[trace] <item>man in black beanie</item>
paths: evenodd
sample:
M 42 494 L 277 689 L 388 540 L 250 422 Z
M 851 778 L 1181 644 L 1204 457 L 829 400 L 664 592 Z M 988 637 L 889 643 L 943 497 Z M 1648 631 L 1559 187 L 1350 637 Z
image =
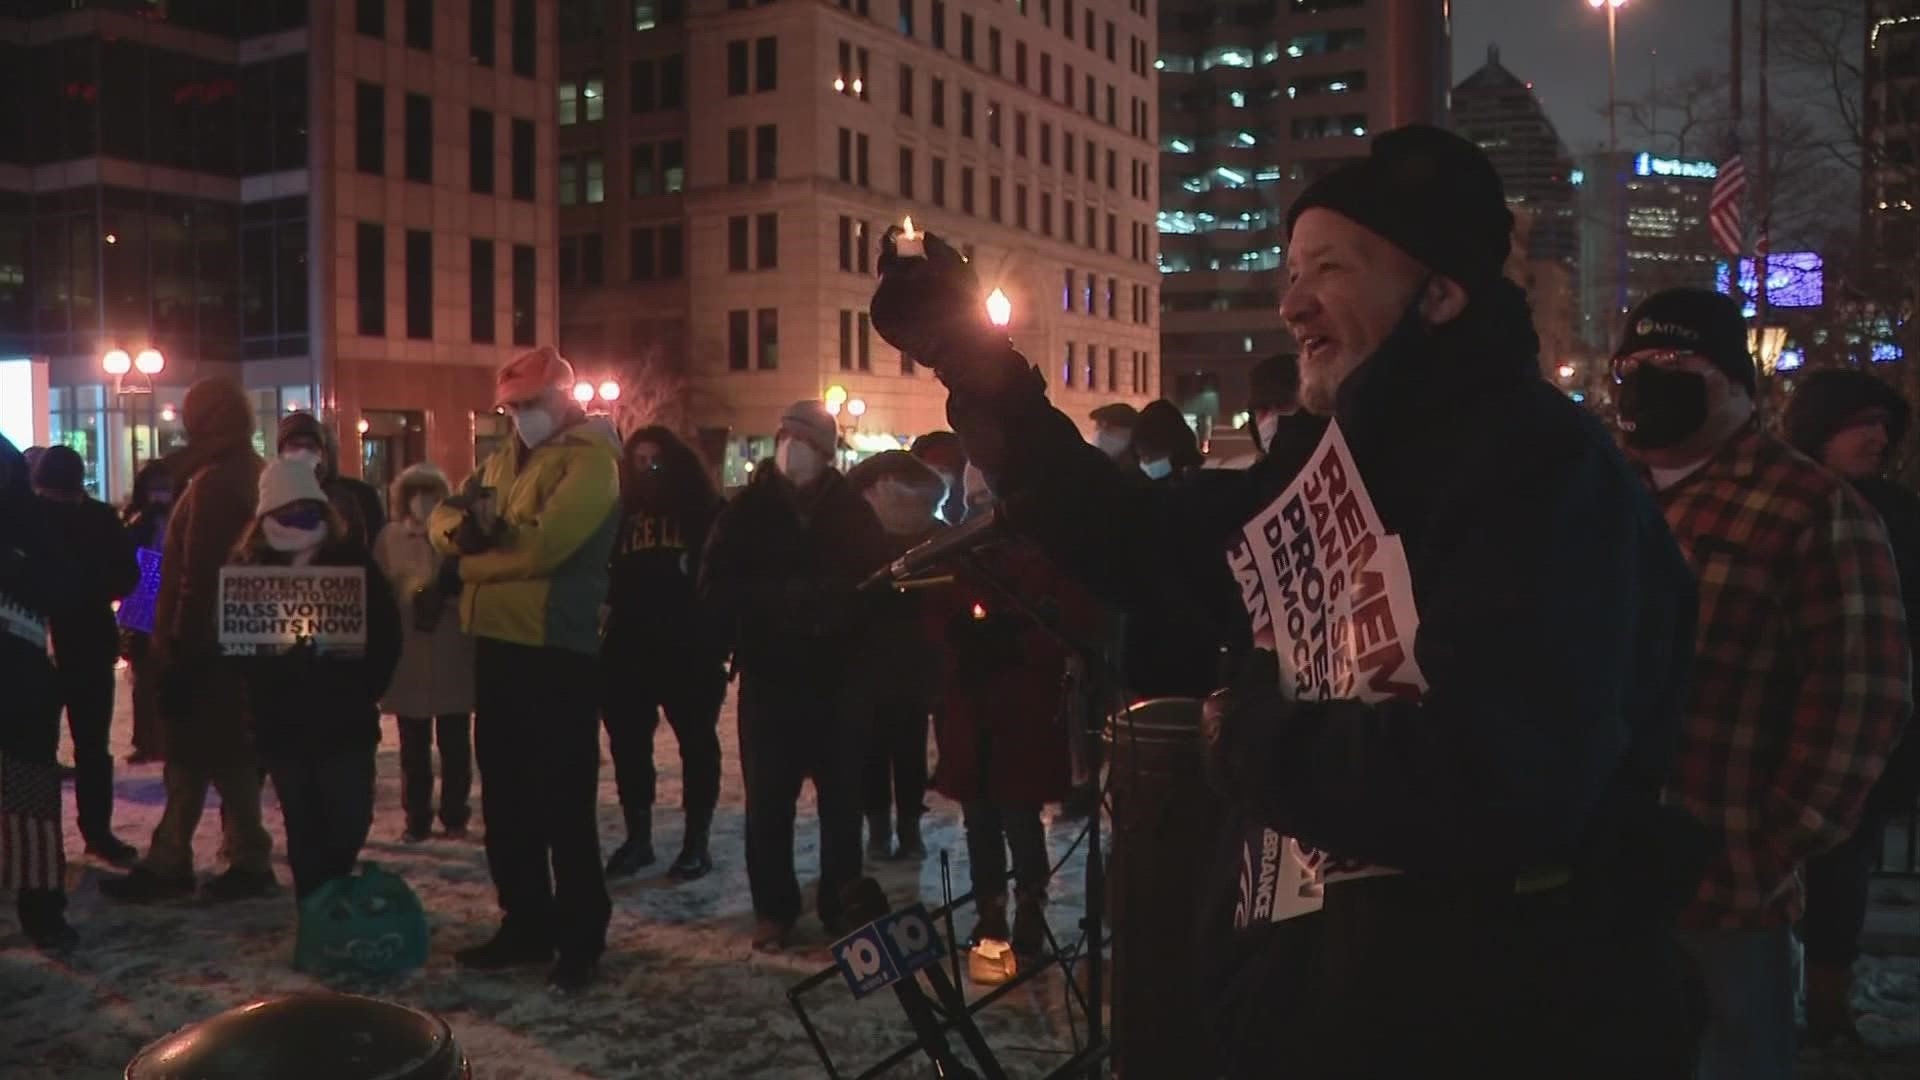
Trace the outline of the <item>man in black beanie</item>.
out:
M 1698 1074 L 1704 1080 L 1784 1080 L 1794 1074 L 1796 969 L 1792 926 L 1804 909 L 1803 863 L 1847 841 L 1911 711 L 1909 633 L 1892 552 L 1879 519 L 1844 480 L 1760 429 L 1754 405 L 1756 377 L 1740 312 L 1730 298 L 1706 290 L 1678 289 L 1652 295 L 1630 314 L 1613 363 L 1622 432 L 1629 454 L 1643 464 L 1673 533 L 1691 557 L 1699 579 L 1698 647 L 1668 797 L 1709 826 L 1716 842 L 1706 873 L 1678 919 L 1683 942 L 1697 962 L 1713 1003 Z M 1812 1001 L 1821 1005 L 1827 939 L 1819 925 L 1806 928 Z M 1810 1008 L 1809 1021 L 1818 1028 L 1832 1016 Z
M 1419 1076 L 1687 1077 L 1695 1033 L 1669 919 L 1697 880 L 1698 834 L 1657 802 L 1677 727 L 1695 609 L 1691 577 L 1652 501 L 1603 428 L 1537 376 L 1537 344 L 1523 293 L 1502 275 L 1512 222 L 1497 175 L 1478 147 L 1438 128 L 1408 127 L 1379 136 L 1370 154 L 1310 186 L 1290 214 L 1289 286 L 1280 309 L 1299 344 L 1303 404 L 1335 419 L 1386 530 L 1403 544 L 1419 621 L 1412 650 L 1428 688 L 1385 699 L 1288 700 L 1272 652 L 1250 651 L 1247 613 L 1203 639 L 1240 672 L 1207 707 L 1208 770 L 1223 801 L 1216 862 L 1157 850 L 1154 877 L 1191 877 L 1201 931 L 1178 965 L 1148 953 L 1121 960 L 1122 977 L 1165 990 L 1152 1015 L 1116 1013 L 1114 1029 L 1176 1034 L 1163 1047 L 1217 1047 L 1220 1061 L 1122 1059 L 1141 1075 L 1350 1077 Z M 1188 628 L 1179 641 L 1209 632 L 1208 569 L 1224 573 L 1223 552 L 1315 456 L 1313 433 L 1292 433 L 1246 472 L 1205 471 L 1189 484 L 1151 490 L 1123 482 L 1046 399 L 1044 380 L 984 318 L 972 268 L 931 234 L 922 258 L 900 258 L 888 237 L 872 312 L 881 336 L 934 369 L 950 390 L 950 422 L 1011 512 L 1006 516 L 1136 621 Z M 1293 919 L 1274 900 L 1280 860 L 1296 858 L 1282 836 L 1329 855 L 1309 864 L 1323 907 Z M 1348 628 L 1365 659 L 1382 628 L 1359 618 Z M 1153 658 L 1127 654 L 1127 674 Z M 1319 876 L 1326 865 L 1366 870 Z M 1352 588 L 1379 589 L 1363 572 Z

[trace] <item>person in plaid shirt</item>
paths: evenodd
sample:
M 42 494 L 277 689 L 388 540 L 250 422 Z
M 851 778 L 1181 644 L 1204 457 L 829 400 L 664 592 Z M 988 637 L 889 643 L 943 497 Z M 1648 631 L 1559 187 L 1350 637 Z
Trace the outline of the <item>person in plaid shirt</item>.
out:
M 1755 414 L 1756 376 L 1740 311 L 1725 295 L 1681 288 L 1650 296 L 1633 312 L 1613 363 L 1627 453 L 1645 466 L 1671 528 L 1698 575 L 1701 610 L 1690 700 L 1667 797 L 1717 833 L 1720 842 L 1693 900 L 1680 916 L 1681 938 L 1698 963 L 1711 997 L 1711 1018 L 1700 1061 L 1702 1080 L 1790 1077 L 1795 1055 L 1792 926 L 1803 906 L 1800 864 L 1848 838 L 1911 710 L 1910 665 L 1906 622 L 1890 547 L 1879 519 L 1841 479 L 1759 428 Z

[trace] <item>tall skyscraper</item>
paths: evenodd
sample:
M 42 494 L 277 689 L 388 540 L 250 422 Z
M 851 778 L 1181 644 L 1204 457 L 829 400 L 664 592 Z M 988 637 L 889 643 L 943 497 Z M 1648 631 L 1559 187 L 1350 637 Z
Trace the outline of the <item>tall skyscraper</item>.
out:
M 907 215 L 969 252 L 987 288 L 1000 287 L 1011 300 L 1013 341 L 1047 374 L 1055 401 L 1081 421 L 1099 403 L 1150 398 L 1159 371 L 1154 323 L 1154 26 L 1146 0 L 1100 5 L 1070 0 L 843 0 L 838 6 L 711 0 L 566 1 L 559 5 L 561 76 L 558 87 L 561 346 L 587 375 L 613 377 L 658 398 L 672 420 L 693 429 L 729 483 L 743 482 L 752 463 L 770 456 L 778 415 L 793 400 L 821 396 L 838 409 L 845 441 L 858 452 L 876 451 L 945 425 L 945 389 L 874 335 L 868 312 L 883 231 Z
M 1229 417 L 1244 407 L 1246 372 L 1261 358 L 1292 346 L 1277 311 L 1285 283 L 1285 214 L 1305 184 L 1344 162 L 1366 155 L 1370 135 L 1410 122 L 1445 124 L 1450 81 L 1449 35 L 1445 0 L 1243 0 L 1235 5 L 1199 0 L 1165 0 L 1160 11 L 1161 184 L 1158 228 L 1161 233 L 1163 392 L 1196 419 Z
M 1508 201 L 1514 208 L 1531 211 L 1529 258 L 1560 260 L 1570 267 L 1578 262 L 1579 246 L 1575 216 L 1572 158 L 1529 83 L 1503 67 L 1497 46 L 1490 48 L 1487 63 L 1454 87 L 1451 98 L 1454 129 L 1486 151 L 1502 179 Z
M 1864 182 L 1864 223 L 1872 237 L 1882 266 L 1901 267 L 1911 275 L 1915 257 L 1920 254 L 1920 0 L 1873 0 L 1867 5 L 1870 41 L 1864 68 L 1865 94 L 1861 113 L 1868 145 L 1879 147 Z
M 405 464 L 430 459 L 459 476 L 503 429 L 491 406 L 492 370 L 515 351 L 554 338 L 554 20 L 550 6 L 531 0 L 377 0 L 150 5 L 23 0 L 0 30 L 0 302 L 0 357 L 33 365 L 35 432 L 75 447 L 87 462 L 89 489 L 108 499 L 126 495 L 135 466 L 181 444 L 177 407 L 190 383 L 209 374 L 237 377 L 253 396 L 264 451 L 282 414 L 315 409 L 340 436 L 342 471 L 363 474 L 381 489 Z M 109 375 L 103 357 L 153 348 L 165 359 L 159 374 Z
M 1579 174 L 1581 259 L 1579 276 L 1582 299 L 1582 338 L 1594 349 L 1608 349 L 1619 333 L 1621 318 L 1648 295 L 1672 287 L 1714 288 L 1719 259 L 1707 222 L 1707 209 L 1718 167 L 1713 161 L 1663 158 L 1646 151 L 1600 152 L 1583 157 Z

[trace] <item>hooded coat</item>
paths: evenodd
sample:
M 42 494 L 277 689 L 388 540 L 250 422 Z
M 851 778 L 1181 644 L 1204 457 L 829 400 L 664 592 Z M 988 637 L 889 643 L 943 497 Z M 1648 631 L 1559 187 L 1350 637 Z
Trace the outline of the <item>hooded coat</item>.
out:
M 0 686 L 5 686 L 6 707 L 0 710 L 0 755 L 20 754 L 28 759 L 51 762 L 58 739 L 58 719 L 62 703 L 47 645 L 48 616 L 70 580 L 71 571 L 30 487 L 25 457 L 4 436 L 0 436 Z
M 1898 391 L 1873 375 L 1855 370 L 1822 370 L 1807 377 L 1791 396 L 1783 419 L 1787 440 L 1800 452 L 1818 461 L 1827 443 L 1852 417 L 1868 409 L 1884 409 L 1887 416 L 1887 458 L 1897 454 L 1911 425 L 1912 408 Z M 1882 475 L 1849 481 L 1880 516 L 1886 529 L 1901 584 L 1903 606 L 1909 627 L 1920 628 L 1920 497 L 1904 486 Z M 1881 813 L 1904 813 L 1920 794 L 1920 737 L 1909 723 L 1869 796 L 1869 807 Z M 1920 633 L 1910 634 L 1916 670 L 1920 670 Z
M 217 623 L 219 573 L 254 520 L 262 462 L 251 446 L 254 424 L 250 400 L 237 382 L 212 377 L 194 384 L 180 408 L 189 446 L 169 458 L 177 467 L 175 486 L 181 491 L 168 523 L 151 641 L 158 672 L 162 730 L 167 759 L 208 766 L 251 760 L 244 690 L 235 672 L 219 662 Z
M 292 438 L 304 436 L 317 440 L 321 446 L 322 459 L 316 471 L 329 501 L 347 524 L 350 539 L 369 550 L 385 526 L 386 516 L 375 488 L 360 479 L 343 475 L 339 468 L 339 448 L 332 429 L 309 413 L 295 412 L 283 418 L 278 427 L 276 453 Z
M 66 550 L 76 572 L 53 615 L 51 626 L 57 664 L 74 670 L 111 664 L 119 652 L 120 634 L 112 604 L 132 591 L 139 584 L 139 568 L 131 538 L 111 506 L 78 492 L 78 498 L 42 497 L 39 513 Z M 55 448 L 58 452 L 73 453 L 65 448 Z
M 407 510 L 409 500 L 421 491 L 443 500 L 449 493 L 449 483 L 438 467 L 422 463 L 407 468 L 393 484 L 392 504 L 397 512 L 380 533 L 373 552 L 374 561 L 387 580 L 401 624 L 401 650 L 398 664 L 381 702 L 384 711 L 397 716 L 415 718 L 471 713 L 474 708 L 474 641 L 463 631 L 457 612 L 447 609 L 432 630 L 419 629 L 416 597 L 422 593 L 435 594 L 439 590 L 447 558 L 434 548 L 426 523 L 415 520 Z

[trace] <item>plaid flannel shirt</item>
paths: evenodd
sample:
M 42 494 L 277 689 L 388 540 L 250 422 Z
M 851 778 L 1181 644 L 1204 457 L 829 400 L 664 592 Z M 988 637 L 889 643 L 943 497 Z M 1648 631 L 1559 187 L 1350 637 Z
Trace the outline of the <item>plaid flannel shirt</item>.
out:
M 1681 925 L 1691 928 L 1767 928 L 1791 924 L 1803 910 L 1799 864 L 1847 838 L 1911 710 L 1910 655 L 1903 607 L 1889 543 L 1877 515 L 1840 479 L 1770 435 L 1752 429 L 1730 441 L 1709 463 L 1657 496 L 1671 527 L 1698 576 L 1701 609 L 1689 702 L 1667 796 L 1721 836 L 1719 846 Z

